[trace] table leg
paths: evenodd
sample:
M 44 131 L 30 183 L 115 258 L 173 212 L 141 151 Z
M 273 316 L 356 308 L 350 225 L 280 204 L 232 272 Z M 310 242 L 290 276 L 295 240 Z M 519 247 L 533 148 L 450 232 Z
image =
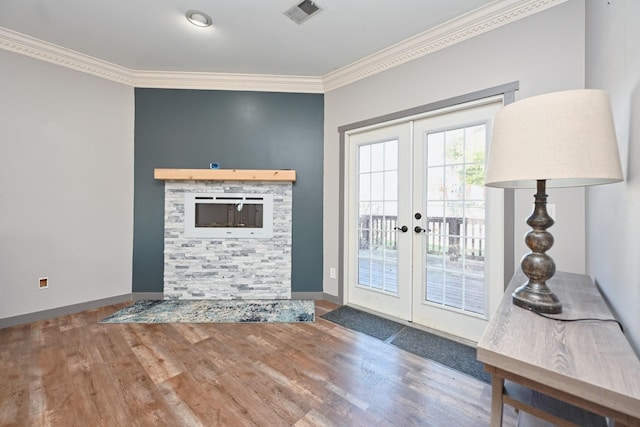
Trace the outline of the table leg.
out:
M 500 377 L 496 375 L 492 375 L 492 387 L 491 410 L 491 427 L 502 427 L 503 415 L 503 398 L 504 382 L 504 378 Z

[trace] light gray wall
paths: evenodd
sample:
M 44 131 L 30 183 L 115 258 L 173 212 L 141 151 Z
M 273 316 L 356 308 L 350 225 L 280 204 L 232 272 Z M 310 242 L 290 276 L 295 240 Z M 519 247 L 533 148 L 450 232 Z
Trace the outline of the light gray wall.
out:
M 132 88 L 0 49 L 0 319 L 131 293 L 133 207 L 133 133 L 134 101 Z M 38 290 L 38 278 L 49 277 L 49 289 Z
M 520 81 L 520 90 L 515 94 L 518 99 L 552 91 L 584 87 L 584 0 L 571 0 L 560 5 L 482 35 L 387 71 L 325 94 L 324 169 L 324 240 L 323 289 L 326 294 L 338 295 L 338 281 L 329 278 L 329 268 L 338 266 L 339 194 L 339 146 L 337 127 L 514 81 Z M 584 189 L 570 189 L 550 192 L 550 202 L 557 205 L 557 221 L 551 231 L 556 238 L 556 243 L 549 253 L 555 260 L 559 270 L 583 273 L 585 269 L 584 222 Z M 520 190 L 516 194 L 516 256 L 517 262 L 528 250 L 522 240 L 529 227 L 524 223 L 531 211 L 533 203 L 533 192 Z
M 611 305 L 614 313 L 624 325 L 626 333 L 636 352 L 640 356 L 640 27 L 637 22 L 640 15 L 640 3 L 636 0 L 617 0 L 613 1 L 587 0 L 586 5 L 586 18 L 587 35 L 586 44 L 586 87 L 607 90 L 611 97 L 622 166 L 626 182 L 604 186 L 589 188 L 586 193 L 587 215 L 587 271 L 594 278 Z

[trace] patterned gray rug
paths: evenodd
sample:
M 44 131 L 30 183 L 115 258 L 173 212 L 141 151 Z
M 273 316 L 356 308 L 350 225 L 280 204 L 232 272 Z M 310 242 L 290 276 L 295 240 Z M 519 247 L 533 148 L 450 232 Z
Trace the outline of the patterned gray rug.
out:
M 100 321 L 100 323 L 219 323 L 258 322 L 315 322 L 315 305 L 313 300 L 172 300 L 142 300 L 124 308 Z

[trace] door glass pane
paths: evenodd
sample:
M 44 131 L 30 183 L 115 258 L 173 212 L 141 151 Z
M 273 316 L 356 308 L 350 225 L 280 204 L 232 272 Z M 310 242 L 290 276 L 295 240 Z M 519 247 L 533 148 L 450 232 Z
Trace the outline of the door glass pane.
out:
M 358 234 L 359 238 L 358 259 L 358 285 L 364 287 L 394 294 L 398 292 L 397 279 L 397 232 L 394 228 L 397 224 L 398 200 L 398 140 L 392 140 L 359 146 L 358 150 L 359 164 L 359 224 Z M 369 161 L 368 165 L 362 164 Z
M 371 184 L 371 194 L 370 198 L 374 201 L 383 201 L 385 196 L 384 193 L 384 172 L 374 172 L 366 175 L 370 176 Z M 365 180 L 367 179 L 365 176 Z M 380 214 L 383 212 L 379 212 Z
M 444 146 L 445 148 L 444 139 L 444 131 L 439 133 L 433 133 L 428 135 L 427 154 L 427 158 L 428 166 L 443 165 L 444 163 Z
M 398 146 L 397 141 L 389 141 L 384 144 L 384 154 L 385 170 L 396 170 L 398 165 Z
M 384 151 L 384 143 L 370 144 L 371 152 L 371 171 L 382 171 L 385 169 L 384 158 L 385 160 Z
M 359 170 L 362 174 L 362 172 L 369 172 L 371 169 L 371 151 L 370 146 L 361 146 L 359 150 Z
M 429 167 L 427 171 L 428 176 L 427 181 L 428 186 L 427 189 L 427 196 L 429 200 L 444 200 L 444 194 L 445 190 L 444 185 L 444 174 L 445 168 L 441 167 Z
M 425 298 L 427 302 L 480 314 L 485 312 L 484 266 L 485 248 L 485 204 L 484 173 L 486 138 L 486 125 L 482 124 L 431 133 L 427 135 L 426 166 L 426 204 L 428 237 L 426 241 L 426 269 Z

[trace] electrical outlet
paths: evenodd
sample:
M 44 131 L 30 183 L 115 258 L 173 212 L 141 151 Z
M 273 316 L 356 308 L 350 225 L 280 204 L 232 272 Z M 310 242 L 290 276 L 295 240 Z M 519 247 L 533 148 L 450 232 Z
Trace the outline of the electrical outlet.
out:
M 329 277 L 332 279 L 336 279 L 336 269 L 332 267 L 329 270 Z
M 43 278 L 39 278 L 39 289 L 44 289 L 48 288 L 48 277 L 41 277 Z

